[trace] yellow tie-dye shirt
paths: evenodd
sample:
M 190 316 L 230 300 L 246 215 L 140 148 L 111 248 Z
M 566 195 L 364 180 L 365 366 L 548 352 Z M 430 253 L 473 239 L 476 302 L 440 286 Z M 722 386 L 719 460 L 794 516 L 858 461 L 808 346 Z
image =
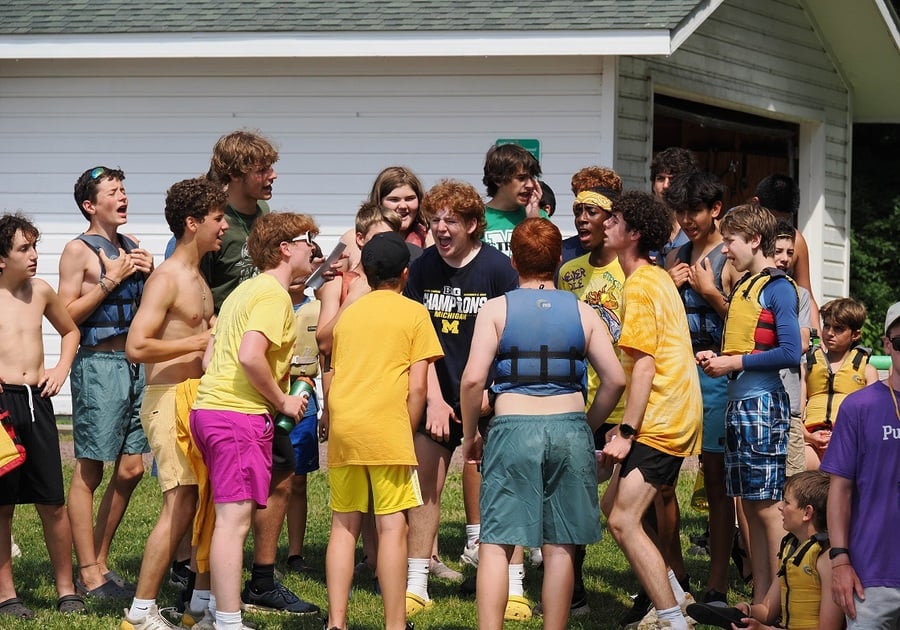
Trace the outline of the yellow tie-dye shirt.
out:
M 647 264 L 638 268 L 626 280 L 623 293 L 623 321 L 619 344 L 622 349 L 634 349 L 654 357 L 655 373 L 648 402 L 637 440 L 657 450 L 679 457 L 686 457 L 700 452 L 703 410 L 701 393 L 685 310 L 676 288 L 666 271 L 654 265 Z M 627 352 L 622 351 L 621 356 L 627 382 L 625 396 L 627 400 L 634 362 Z
M 600 267 L 590 264 L 590 253 L 563 264 L 558 273 L 558 288 L 574 293 L 578 299 L 589 305 L 598 315 L 607 327 L 617 355 L 619 355 L 618 342 L 621 330 L 622 300 L 622 291 L 625 280 L 624 272 L 617 258 L 607 265 Z M 586 409 L 590 408 L 600 384 L 600 379 L 593 367 L 588 364 L 588 394 L 586 404 Z M 608 417 L 606 422 L 617 424 L 621 422 L 624 411 L 625 399 L 623 395 Z

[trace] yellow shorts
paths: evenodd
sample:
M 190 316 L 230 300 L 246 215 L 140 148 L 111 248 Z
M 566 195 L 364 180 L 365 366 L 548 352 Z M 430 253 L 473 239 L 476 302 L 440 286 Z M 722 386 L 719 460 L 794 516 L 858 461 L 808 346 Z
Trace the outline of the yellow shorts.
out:
M 423 501 L 416 468 L 408 465 L 350 465 L 328 469 L 331 496 L 330 507 L 334 512 L 369 512 L 370 498 L 376 515 L 391 514 L 422 505 Z
M 157 465 L 157 476 L 163 493 L 180 485 L 197 485 L 197 478 L 177 442 L 176 433 L 176 404 L 175 399 L 177 385 L 146 385 L 140 413 L 141 423 Z

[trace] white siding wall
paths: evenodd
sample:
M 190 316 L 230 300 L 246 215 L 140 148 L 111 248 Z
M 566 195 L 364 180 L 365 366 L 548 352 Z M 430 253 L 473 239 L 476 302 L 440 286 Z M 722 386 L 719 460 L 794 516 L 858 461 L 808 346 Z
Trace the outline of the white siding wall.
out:
M 820 153 L 805 156 L 801 146 L 800 186 L 801 192 L 800 226 L 810 243 L 813 290 L 819 302 L 848 294 L 850 157 L 849 94 L 801 5 L 793 0 L 728 0 L 670 57 L 623 58 L 619 64 L 618 92 L 617 167 L 628 184 L 648 188 L 652 102 L 653 91 L 723 107 L 800 123 L 809 128 L 824 123 L 824 161 Z M 806 151 L 823 149 L 810 143 Z M 810 135 L 801 134 L 801 142 Z
M 498 137 L 540 139 L 545 178 L 560 198 L 559 227 L 571 232 L 569 178 L 576 169 L 595 162 L 604 142 L 601 105 L 602 58 L 512 58 L 508 59 L 275 60 L 0 62 L 0 143 L 7 149 L 0 154 L 0 211 L 22 211 L 34 218 L 43 235 L 38 274 L 56 287 L 58 258 L 64 244 L 87 226 L 72 200 L 72 186 L 79 173 L 99 163 L 126 171 L 130 218 L 127 230 L 141 237 L 145 246 L 160 256 L 169 233 L 162 214 L 165 191 L 174 181 L 206 172 L 212 145 L 220 135 L 239 128 L 258 128 L 281 147 L 272 208 L 311 213 L 322 224 L 322 245 L 329 247 L 348 226 L 379 169 L 391 164 L 409 165 L 420 175 L 426 187 L 447 176 L 468 180 L 480 190 L 483 154 Z M 45 334 L 48 363 L 56 360 L 58 336 Z M 68 387 L 56 402 L 58 413 L 69 413 Z

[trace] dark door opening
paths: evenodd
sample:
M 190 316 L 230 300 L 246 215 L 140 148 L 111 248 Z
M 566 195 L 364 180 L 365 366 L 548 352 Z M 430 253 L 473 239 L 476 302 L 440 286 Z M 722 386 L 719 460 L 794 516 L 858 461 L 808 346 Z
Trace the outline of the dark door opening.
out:
M 752 196 L 759 181 L 768 175 L 775 173 L 788 175 L 796 179 L 799 130 L 798 125 L 685 100 L 656 93 L 654 98 L 653 153 L 674 146 L 686 148 L 692 151 L 702 168 L 717 175 L 726 187 L 725 208 L 745 202 Z

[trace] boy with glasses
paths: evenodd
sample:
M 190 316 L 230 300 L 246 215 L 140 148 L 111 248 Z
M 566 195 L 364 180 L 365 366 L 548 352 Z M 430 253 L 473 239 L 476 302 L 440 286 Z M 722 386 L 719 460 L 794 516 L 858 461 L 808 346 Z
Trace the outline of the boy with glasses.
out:
M 288 289 L 293 278 L 309 275 L 312 271 L 313 237 L 318 230 L 309 216 L 290 213 L 273 213 L 259 218 L 250 233 L 246 247 L 254 265 L 261 273 L 240 285 L 224 302 L 218 316 L 206 354 L 209 363 L 199 385 L 190 418 L 191 431 L 208 469 L 216 515 L 216 521 L 210 548 L 211 587 L 216 599 L 216 629 L 221 630 L 241 630 L 241 601 L 247 594 L 240 592 L 243 545 L 257 507 L 266 507 L 272 474 L 273 415 L 278 412 L 297 422 L 308 407 L 306 397 L 288 395 L 289 369 L 297 336 L 292 304 Z M 314 606 L 308 605 L 308 614 L 319 610 Z

